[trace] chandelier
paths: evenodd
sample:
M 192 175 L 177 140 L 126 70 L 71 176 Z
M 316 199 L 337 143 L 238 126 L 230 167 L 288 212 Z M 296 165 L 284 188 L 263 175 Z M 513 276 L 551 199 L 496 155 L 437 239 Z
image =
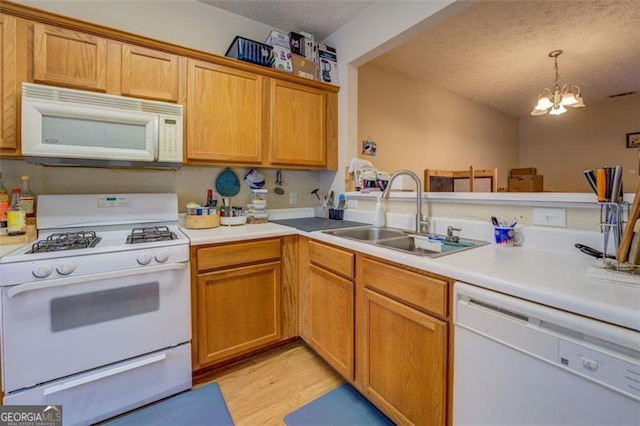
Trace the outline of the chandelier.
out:
M 555 81 L 552 90 L 547 88 L 543 89 L 538 98 L 537 104 L 531 112 L 531 115 L 543 115 L 547 113 L 554 115 L 559 115 L 567 111 L 566 107 L 570 107 L 577 108 L 586 106 L 580 94 L 580 88 L 577 86 L 572 86 L 568 83 L 561 86 L 559 85 L 558 56 L 564 52 L 561 50 L 554 50 L 547 55 L 554 58 Z

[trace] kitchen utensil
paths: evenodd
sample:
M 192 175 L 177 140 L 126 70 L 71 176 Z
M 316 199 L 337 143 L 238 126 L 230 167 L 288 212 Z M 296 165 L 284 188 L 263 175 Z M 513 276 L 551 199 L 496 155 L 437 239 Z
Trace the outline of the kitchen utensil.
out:
M 274 192 L 279 195 L 283 195 L 285 192 L 283 188 L 282 187 L 283 184 L 282 179 L 282 174 L 281 169 L 278 169 L 276 173 L 276 179 L 275 184 L 276 182 L 276 187 L 274 188 Z
M 498 220 L 495 216 L 492 216 L 491 219 L 492 224 L 495 226 L 500 226 L 500 224 Z
M 635 232 L 632 238 L 632 242 L 630 247 L 628 259 L 628 263 L 635 265 L 640 265 L 640 232 Z
M 592 189 L 595 194 L 597 195 L 596 176 L 594 171 L 590 169 L 583 172 L 588 183 Z
M 335 196 L 334 191 L 330 191 L 328 198 L 328 204 L 329 208 L 333 208 L 335 199 Z
M 312 194 L 316 196 L 319 202 L 320 200 L 321 202 L 320 196 L 318 194 L 319 188 L 317 188 L 313 190 L 312 189 L 311 194 Z
M 228 167 L 218 175 L 215 182 L 216 190 L 222 197 L 232 197 L 238 194 L 240 190 L 240 182 L 238 176 Z
M 620 192 L 622 184 L 622 172 L 623 174 L 622 166 L 616 165 L 613 172 L 613 177 L 611 194 L 610 198 L 612 202 L 616 203 L 620 201 Z
M 263 187 L 265 183 L 264 175 L 255 168 L 251 168 L 244 176 L 244 180 L 250 188 L 255 189 L 259 189 Z
M 633 203 L 629 214 L 628 221 L 625 228 L 624 233 L 619 245 L 617 255 L 617 260 L 623 263 L 627 261 L 634 231 L 635 224 L 640 215 L 640 182 L 637 187 Z
M 598 258 L 602 258 L 604 257 L 603 252 L 600 251 L 588 246 L 578 243 L 576 243 L 575 246 L 577 248 L 582 252 L 588 255 Z M 611 255 L 606 255 L 607 258 L 615 259 L 615 256 Z
M 337 210 L 344 210 L 346 205 L 346 196 L 343 194 L 339 194 L 338 198 L 339 202 L 338 203 Z

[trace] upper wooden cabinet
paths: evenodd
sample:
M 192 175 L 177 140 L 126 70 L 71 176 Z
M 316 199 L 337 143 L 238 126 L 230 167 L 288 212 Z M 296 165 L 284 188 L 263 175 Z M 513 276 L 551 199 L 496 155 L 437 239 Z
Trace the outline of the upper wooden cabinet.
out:
M 263 93 L 264 78 L 260 75 L 202 61 L 189 60 L 187 64 L 186 136 L 187 160 L 202 160 L 214 162 L 260 164 L 263 156 L 263 126 L 264 122 Z
M 122 44 L 121 49 L 121 74 L 121 94 L 126 96 L 137 97 L 174 102 L 178 102 L 178 79 L 179 71 L 177 55 L 137 46 Z M 108 62 L 112 60 L 111 55 Z
M 121 43 L 97 36 L 76 31 L 33 22 L 33 81 L 37 82 L 135 97 L 172 102 L 178 102 L 179 65 L 177 55 L 143 47 Z
M 270 163 L 274 165 L 287 166 L 325 166 L 327 162 L 326 132 L 327 114 L 327 93 L 321 90 L 272 78 L 270 86 Z
M 42 24 L 33 23 L 33 81 L 40 83 L 47 83 L 106 92 L 107 86 L 107 39 L 79 32 Z
M 159 41 L 12 3 L 5 2 L 0 16 L 1 76 L 0 110 L 2 121 L 0 132 L 0 154 L 20 156 L 20 85 L 25 81 L 132 97 L 179 103 L 185 107 L 185 162 L 200 165 L 228 165 L 317 170 L 338 170 L 338 87 L 249 63 Z
M 281 167 L 323 169 L 335 168 L 337 160 L 337 111 L 335 94 L 317 88 L 273 78 L 267 78 L 260 74 L 197 60 L 189 60 L 187 66 L 186 132 L 187 161 L 232 164 L 259 165 L 263 167 Z
M 5 15 L 0 15 L 0 45 L 2 49 L 0 56 L 0 151 L 1 155 L 16 155 L 18 150 L 17 137 L 17 125 L 18 121 L 17 116 L 18 70 L 19 57 L 18 40 L 18 23 L 24 24 L 24 22 L 18 18 Z

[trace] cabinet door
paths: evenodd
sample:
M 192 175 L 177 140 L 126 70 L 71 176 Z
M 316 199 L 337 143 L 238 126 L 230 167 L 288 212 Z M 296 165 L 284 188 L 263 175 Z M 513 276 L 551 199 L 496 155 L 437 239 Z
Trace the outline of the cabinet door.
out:
M 196 295 L 197 303 L 196 335 L 199 367 L 238 355 L 272 342 L 278 341 L 281 335 L 280 314 L 280 261 L 249 266 L 198 275 Z
M 258 163 L 262 162 L 263 126 L 263 76 L 201 61 L 188 60 L 187 88 L 186 135 L 187 156 L 189 160 L 204 160 L 227 163 Z
M 363 353 L 359 360 L 363 360 L 362 371 L 362 385 L 369 398 L 400 424 L 439 425 L 444 424 L 446 415 L 446 376 L 447 324 L 368 289 L 363 289 L 364 323 L 358 326 L 358 330 L 362 332 Z
M 327 93 L 321 90 L 293 83 L 272 79 L 270 94 L 270 163 L 274 165 L 309 166 L 325 167 L 327 163 L 326 118 L 327 98 Z
M 341 374 L 349 380 L 353 380 L 354 348 L 354 283 L 314 265 L 310 265 L 309 273 L 309 307 L 308 311 L 310 324 L 309 343 L 319 354 Z
M 33 65 L 34 81 L 105 92 L 107 84 L 106 62 L 107 58 L 107 40 L 99 37 L 71 30 L 36 23 L 33 24 L 34 40 Z
M 17 149 L 17 137 L 16 133 L 17 123 L 16 107 L 17 85 L 16 77 L 17 45 L 17 18 L 5 15 L 0 15 L 0 44 L 2 47 L 2 51 L 0 55 L 0 96 L 0 150 L 2 150 L 2 154 L 14 154 Z
M 177 102 L 178 96 L 178 56 L 146 48 L 124 44 L 122 48 L 121 81 L 122 95 L 173 102 Z

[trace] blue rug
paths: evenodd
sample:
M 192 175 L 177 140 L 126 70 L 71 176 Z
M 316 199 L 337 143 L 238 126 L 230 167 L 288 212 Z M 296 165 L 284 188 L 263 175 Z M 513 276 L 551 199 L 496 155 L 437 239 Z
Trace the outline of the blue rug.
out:
M 375 426 L 380 425 L 395 425 L 389 419 L 348 384 L 344 384 L 284 417 L 287 426 L 310 425 L 352 426 L 357 425 Z
M 166 426 L 186 425 L 195 426 L 205 425 L 226 426 L 234 426 L 233 422 L 217 383 L 212 383 L 196 389 L 187 391 L 165 399 L 138 410 L 104 423 L 102 425 L 115 426 L 139 426 L 143 425 Z

